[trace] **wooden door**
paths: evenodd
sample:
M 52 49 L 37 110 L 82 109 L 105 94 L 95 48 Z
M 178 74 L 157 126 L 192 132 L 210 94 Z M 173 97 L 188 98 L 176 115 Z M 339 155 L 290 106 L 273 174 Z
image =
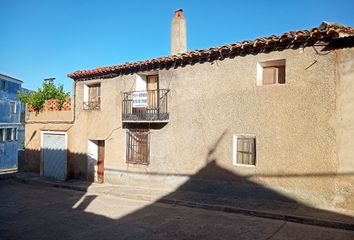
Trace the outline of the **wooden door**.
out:
M 148 98 L 148 109 L 157 109 L 158 107 L 158 91 L 159 87 L 158 80 L 158 75 L 149 75 L 151 76 L 147 76 L 146 80 L 147 84 Z
M 97 174 L 97 178 L 98 182 L 103 183 L 104 181 L 104 167 L 105 149 L 105 141 L 103 140 L 99 140 L 98 143 L 98 153 Z

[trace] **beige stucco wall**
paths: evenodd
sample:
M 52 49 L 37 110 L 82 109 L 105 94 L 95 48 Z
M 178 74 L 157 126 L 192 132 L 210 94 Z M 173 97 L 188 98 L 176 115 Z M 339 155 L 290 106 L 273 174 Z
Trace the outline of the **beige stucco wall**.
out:
M 22 163 L 23 169 L 28 170 L 34 171 L 41 174 L 41 168 L 42 154 L 41 150 L 42 144 L 41 140 L 42 136 L 41 133 L 45 131 L 55 131 L 71 133 L 69 132 L 72 127 L 74 112 L 72 111 L 48 111 L 44 110 L 39 112 L 26 112 L 25 137 L 25 152 L 24 163 Z M 72 169 L 71 164 L 70 154 L 68 154 L 68 178 L 72 177 Z M 71 140 L 72 139 L 68 138 L 68 149 L 71 149 Z
M 341 207 L 346 208 L 354 209 L 354 160 L 354 99 L 353 95 L 354 91 L 354 48 L 350 49 L 337 50 L 337 87 L 336 91 L 337 101 L 336 116 L 337 122 L 336 129 L 337 139 L 336 150 L 338 155 L 337 157 L 338 165 L 336 183 L 336 191 L 337 195 L 334 199 L 334 204 Z
M 25 129 L 25 163 L 24 169 L 34 171 L 40 174 L 41 156 L 41 131 L 59 131 L 68 132 L 72 125 L 67 123 L 61 123 L 58 121 L 55 123 L 47 123 L 44 121 L 35 123 L 33 122 L 26 122 Z
M 121 114 L 121 92 L 135 90 L 135 75 L 126 75 L 101 81 L 102 102 L 100 111 L 82 111 L 84 84 L 90 84 L 100 80 L 77 82 L 76 122 L 71 132 L 76 140 L 71 147 L 79 152 L 87 152 L 87 140 L 106 140 L 105 171 L 106 181 L 131 184 L 149 184 L 165 188 L 168 184 L 178 184 L 178 175 L 185 176 L 180 178 L 181 183 L 206 165 L 207 161 L 214 160 L 223 168 L 250 181 L 267 186 L 313 204 L 326 205 L 333 196 L 336 167 L 335 122 L 335 111 L 336 57 L 335 52 L 320 56 L 311 48 L 305 48 L 303 52 L 299 50 L 288 50 L 266 54 L 250 55 L 208 63 L 190 65 L 173 69 L 159 71 L 160 88 L 170 88 L 169 102 L 170 121 L 161 129 L 151 130 L 151 154 L 149 166 L 125 164 L 125 131 L 122 127 Z M 257 167 L 241 167 L 232 165 L 233 147 L 232 136 L 237 133 L 249 133 L 257 135 Z M 256 64 L 260 62 L 275 59 L 286 59 L 286 85 L 256 86 Z M 230 180 L 221 175 L 216 174 L 210 177 L 219 180 Z M 153 173 L 156 175 L 139 175 L 134 172 Z M 213 153 L 208 156 L 208 152 L 215 147 Z M 167 176 L 172 175 L 173 180 L 169 181 Z M 159 175 L 164 176 L 162 183 Z
M 62 125 L 50 126 L 56 130 L 68 128 L 70 159 L 71 176 L 84 178 L 93 174 L 84 172 L 90 167 L 85 164 L 88 140 L 105 140 L 105 181 L 120 184 L 140 185 L 174 189 L 197 173 L 199 177 L 220 181 L 232 181 L 234 186 L 244 182 L 271 189 L 295 200 L 318 207 L 352 207 L 354 203 L 346 201 L 348 194 L 341 194 L 339 189 L 347 189 L 353 182 L 347 176 L 336 177 L 337 171 L 345 171 L 350 164 L 353 148 L 345 142 L 352 137 L 353 123 L 352 107 L 349 102 L 352 73 L 345 73 L 352 63 L 348 54 L 338 55 L 335 50 L 320 55 L 310 46 L 302 51 L 290 49 L 282 51 L 237 57 L 220 61 L 201 63 L 159 71 L 160 88 L 167 88 L 171 90 L 168 97 L 169 122 L 160 128 L 150 130 L 150 164 L 146 166 L 126 163 L 126 130 L 122 125 L 122 92 L 135 90 L 135 74 L 119 76 L 115 78 L 77 82 L 76 90 L 75 123 L 71 125 Z M 257 163 L 255 167 L 233 166 L 233 134 L 248 133 L 256 135 Z M 257 62 L 286 58 L 286 84 L 280 85 L 256 86 Z M 84 85 L 101 82 L 101 109 L 96 111 L 83 110 Z M 212 171 L 199 175 L 198 171 L 214 161 L 223 171 Z M 43 125 L 26 125 L 26 136 L 36 129 L 42 129 Z M 345 62 L 345 68 L 336 63 L 337 60 Z M 32 142 L 33 146 L 39 147 L 36 142 Z M 337 68 L 341 69 L 339 75 Z

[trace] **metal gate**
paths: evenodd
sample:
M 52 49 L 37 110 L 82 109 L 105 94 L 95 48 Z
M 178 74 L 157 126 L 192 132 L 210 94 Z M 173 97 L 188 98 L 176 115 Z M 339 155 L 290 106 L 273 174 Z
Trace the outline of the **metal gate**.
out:
M 65 133 L 56 133 L 44 132 L 42 135 L 43 142 L 42 146 L 43 168 L 43 176 L 48 177 L 55 178 L 53 179 L 64 181 L 66 176 L 66 137 Z

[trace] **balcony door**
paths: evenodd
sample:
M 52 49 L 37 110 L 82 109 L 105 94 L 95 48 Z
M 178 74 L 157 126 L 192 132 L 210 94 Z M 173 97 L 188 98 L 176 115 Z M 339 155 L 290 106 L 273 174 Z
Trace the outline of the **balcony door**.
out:
M 146 77 L 146 84 L 147 84 L 146 88 L 148 92 L 148 104 L 147 109 L 155 113 L 158 109 L 158 92 L 159 86 L 158 75 L 150 75 Z

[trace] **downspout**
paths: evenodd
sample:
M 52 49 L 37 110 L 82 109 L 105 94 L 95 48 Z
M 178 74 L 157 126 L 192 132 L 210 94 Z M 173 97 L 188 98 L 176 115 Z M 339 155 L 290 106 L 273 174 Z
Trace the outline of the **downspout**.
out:
M 74 84 L 73 95 L 73 114 L 72 123 L 75 123 L 76 115 L 76 80 L 74 80 Z

